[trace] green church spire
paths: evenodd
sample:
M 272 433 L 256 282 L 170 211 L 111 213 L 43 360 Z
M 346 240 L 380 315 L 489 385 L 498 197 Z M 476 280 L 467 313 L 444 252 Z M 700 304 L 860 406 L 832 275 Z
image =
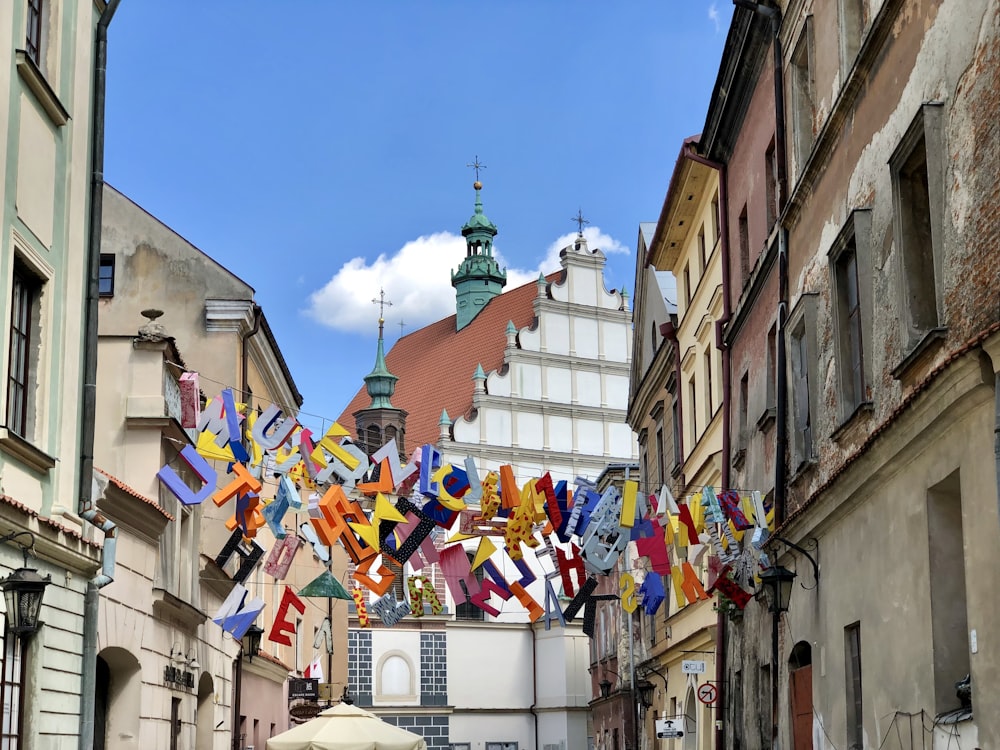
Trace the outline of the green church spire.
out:
M 372 372 L 364 377 L 367 391 L 371 399 L 370 409 L 378 409 L 382 408 L 395 409 L 389 400 L 393 394 L 398 377 L 392 374 L 387 368 L 384 351 L 384 306 L 393 304 L 385 300 L 384 290 L 380 290 L 380 299 L 372 301 L 380 305 L 379 332 L 376 361 Z
M 456 271 L 452 271 L 451 282 L 456 291 L 456 330 L 460 330 L 467 326 L 492 298 L 500 294 L 506 283 L 506 270 L 501 270 L 493 255 L 493 242 L 498 230 L 484 213 L 481 194 L 482 184 L 478 179 L 478 170 L 486 167 L 479 163 L 478 158 L 472 166 L 476 169 L 477 179 L 473 186 L 475 190 L 475 212 L 461 230 L 467 244 L 467 255 Z

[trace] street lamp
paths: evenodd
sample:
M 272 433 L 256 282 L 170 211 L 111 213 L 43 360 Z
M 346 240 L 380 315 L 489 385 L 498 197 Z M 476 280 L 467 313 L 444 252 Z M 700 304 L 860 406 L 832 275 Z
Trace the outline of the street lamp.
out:
M 599 682 L 600 694 L 603 699 L 609 696 L 612 683 L 606 677 Z
M 259 654 L 261 640 L 264 630 L 255 624 L 251 624 L 241 640 L 243 651 L 248 660 L 252 662 L 252 658 Z
M 792 586 L 796 573 L 776 564 L 760 574 L 762 589 L 772 616 L 771 683 L 772 723 L 772 748 L 778 748 L 778 722 L 779 626 L 781 614 L 788 611 Z
M 27 639 L 37 632 L 40 625 L 39 616 L 45 587 L 51 582 L 51 576 L 41 577 L 36 569 L 28 567 L 28 551 L 33 549 L 35 538 L 31 532 L 19 531 L 0 537 L 0 543 L 13 540 L 22 547 L 24 565 L 0 581 L 6 605 L 6 620 L 9 631 L 19 638 Z M 26 545 L 16 540 L 17 536 L 27 535 L 32 540 Z
M 762 588 L 768 604 L 769 611 L 777 615 L 788 611 L 792 584 L 797 574 L 781 566 L 774 566 L 760 574 Z
M 643 679 L 636 682 L 636 686 L 640 703 L 641 703 L 645 709 L 651 707 L 653 703 L 653 697 L 654 685 L 647 680 Z

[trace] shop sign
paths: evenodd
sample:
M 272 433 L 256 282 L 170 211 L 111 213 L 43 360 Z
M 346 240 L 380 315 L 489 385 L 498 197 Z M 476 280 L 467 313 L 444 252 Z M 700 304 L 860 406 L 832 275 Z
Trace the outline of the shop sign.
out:
M 166 666 L 164 670 L 164 681 L 181 687 L 194 688 L 194 674 L 190 672 L 185 671 L 173 666 Z
M 297 699 L 316 700 L 319 698 L 319 680 L 314 678 L 307 678 L 303 679 L 289 679 L 288 699 L 293 700 Z

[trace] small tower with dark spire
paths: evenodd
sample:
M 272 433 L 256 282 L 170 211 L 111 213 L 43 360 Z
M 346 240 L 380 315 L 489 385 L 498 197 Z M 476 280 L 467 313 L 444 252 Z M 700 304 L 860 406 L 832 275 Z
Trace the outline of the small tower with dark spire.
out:
M 398 377 L 391 373 L 386 364 L 384 348 L 384 308 L 392 304 L 385 299 L 384 290 L 380 290 L 380 297 L 371 301 L 380 305 L 379 330 L 376 359 L 373 369 L 364 379 L 371 402 L 367 408 L 354 412 L 356 431 L 359 440 L 368 454 L 373 453 L 390 440 L 396 438 L 398 450 L 401 456 L 405 455 L 405 423 L 407 412 L 393 406 L 391 400 Z
M 469 324 L 491 299 L 500 294 L 506 283 L 506 271 L 501 269 L 492 254 L 494 238 L 499 230 L 484 214 L 481 196 L 482 184 L 478 179 L 478 171 L 485 166 L 481 164 L 477 161 L 470 166 L 476 168 L 477 178 L 473 186 L 475 190 L 475 207 L 473 215 L 461 230 L 467 244 L 467 255 L 456 271 L 452 271 L 451 282 L 456 291 L 456 330 L 460 330 Z

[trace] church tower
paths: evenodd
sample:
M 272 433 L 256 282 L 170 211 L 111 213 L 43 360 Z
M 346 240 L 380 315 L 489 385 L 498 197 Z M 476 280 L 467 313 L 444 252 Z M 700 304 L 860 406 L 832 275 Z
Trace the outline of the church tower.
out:
M 456 330 L 461 330 L 470 323 L 489 301 L 500 294 L 506 283 L 506 270 L 501 270 L 493 255 L 493 240 L 497 233 L 497 228 L 484 214 L 481 196 L 482 183 L 477 180 L 474 184 L 476 197 L 474 214 L 461 230 L 467 244 L 467 255 L 456 271 L 452 271 L 452 285 L 456 291 Z
M 367 393 L 371 400 L 369 407 L 353 412 L 357 437 L 363 448 L 370 455 L 390 440 L 395 439 L 400 456 L 405 456 L 405 428 L 407 412 L 392 405 L 391 400 L 398 377 L 389 371 L 385 360 L 384 347 L 384 305 L 391 303 L 385 301 L 383 292 L 380 300 L 372 300 L 380 305 L 379 332 L 376 360 L 373 370 L 364 377 Z

